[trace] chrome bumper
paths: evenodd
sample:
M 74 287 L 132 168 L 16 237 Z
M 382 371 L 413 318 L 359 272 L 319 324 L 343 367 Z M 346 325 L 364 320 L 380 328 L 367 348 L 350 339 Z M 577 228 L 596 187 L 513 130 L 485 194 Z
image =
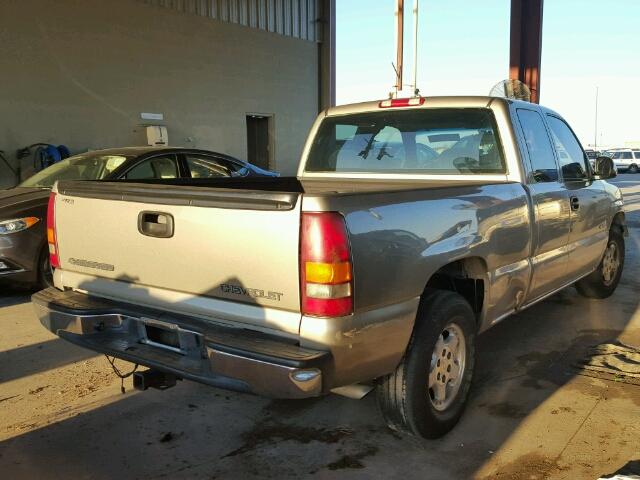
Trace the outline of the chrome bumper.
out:
M 73 291 L 62 292 L 53 287 L 34 294 L 32 300 L 37 314 L 43 326 L 60 337 L 82 347 L 198 382 L 231 390 L 253 393 L 274 398 L 303 398 L 317 396 L 323 393 L 323 373 L 332 358 L 329 352 L 300 347 L 284 339 L 244 329 L 237 329 L 196 318 L 181 316 L 114 302 Z

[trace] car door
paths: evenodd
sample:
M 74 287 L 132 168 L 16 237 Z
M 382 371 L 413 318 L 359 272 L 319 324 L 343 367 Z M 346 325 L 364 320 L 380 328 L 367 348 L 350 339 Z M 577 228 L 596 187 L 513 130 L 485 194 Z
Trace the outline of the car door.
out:
M 532 266 L 532 278 L 525 302 L 529 303 L 565 285 L 568 280 L 568 247 L 570 223 L 569 198 L 567 189 L 560 179 L 558 167 L 549 135 L 542 116 L 536 109 L 518 108 L 516 112 L 524 140 L 524 153 L 528 158 L 526 186 L 531 196 L 534 221 L 533 225 L 531 258 Z
M 576 279 L 590 272 L 597 267 L 606 246 L 608 238 L 608 219 L 610 204 L 606 194 L 603 180 L 594 180 L 587 164 L 588 160 L 577 138 L 567 123 L 561 118 L 547 113 L 547 122 L 550 128 L 555 150 L 558 155 L 562 180 L 568 191 L 570 204 L 569 265 L 569 272 L 572 278 Z

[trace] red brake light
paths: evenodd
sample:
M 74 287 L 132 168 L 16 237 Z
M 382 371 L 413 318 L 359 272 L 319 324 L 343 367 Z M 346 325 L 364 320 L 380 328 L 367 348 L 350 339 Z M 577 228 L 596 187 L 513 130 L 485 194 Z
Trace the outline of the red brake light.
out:
M 335 317 L 348 315 L 353 312 L 353 292 L 351 254 L 345 222 L 343 217 L 338 212 L 323 212 L 321 213 L 303 213 L 301 225 L 300 255 L 301 309 L 303 314 L 327 317 Z
M 56 193 L 52 192 L 49 198 L 47 214 L 47 238 L 50 257 L 51 268 L 59 268 L 60 264 L 58 255 L 57 242 L 57 238 L 55 226 L 55 203 Z
M 419 106 L 424 104 L 426 98 L 420 97 L 413 97 L 409 98 L 390 99 L 379 102 L 379 108 L 395 108 L 400 107 Z

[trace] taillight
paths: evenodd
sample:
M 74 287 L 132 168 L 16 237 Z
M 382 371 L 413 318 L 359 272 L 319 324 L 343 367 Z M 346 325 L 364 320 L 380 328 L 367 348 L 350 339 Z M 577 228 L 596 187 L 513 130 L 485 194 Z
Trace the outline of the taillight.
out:
M 379 108 L 394 108 L 414 106 L 418 106 L 423 105 L 425 101 L 425 97 L 410 97 L 412 98 L 389 99 L 379 102 Z
M 59 268 L 60 264 L 58 255 L 57 242 L 57 238 L 55 226 L 55 203 L 56 193 L 52 192 L 49 198 L 47 214 L 47 238 L 50 257 L 50 263 L 52 268 Z
M 315 316 L 334 317 L 349 315 L 353 312 L 353 288 L 351 255 L 347 232 L 344 218 L 338 212 L 324 212 L 320 213 L 302 213 L 300 249 L 301 309 L 303 314 Z

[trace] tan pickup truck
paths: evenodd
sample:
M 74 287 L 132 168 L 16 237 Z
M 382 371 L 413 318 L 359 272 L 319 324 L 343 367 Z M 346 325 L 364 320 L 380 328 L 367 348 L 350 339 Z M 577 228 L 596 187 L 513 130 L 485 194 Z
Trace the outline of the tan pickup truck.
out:
M 304 149 L 297 178 L 248 179 L 220 182 L 214 178 L 177 180 L 169 186 L 145 182 L 59 182 L 50 197 L 49 240 L 55 287 L 34 295 L 33 302 L 43 325 L 64 339 L 84 347 L 151 368 L 135 377 L 137 386 L 168 387 L 181 378 L 230 389 L 283 398 L 302 398 L 335 392 L 358 397 L 375 387 L 386 421 L 393 428 L 432 438 L 448 432 L 461 417 L 473 376 L 476 333 L 572 284 L 585 296 L 603 298 L 613 294 L 623 269 L 625 222 L 621 192 L 605 180 L 616 175 L 610 158 L 598 158 L 594 172 L 571 128 L 557 113 L 534 104 L 489 97 L 418 97 L 335 107 L 319 115 Z

